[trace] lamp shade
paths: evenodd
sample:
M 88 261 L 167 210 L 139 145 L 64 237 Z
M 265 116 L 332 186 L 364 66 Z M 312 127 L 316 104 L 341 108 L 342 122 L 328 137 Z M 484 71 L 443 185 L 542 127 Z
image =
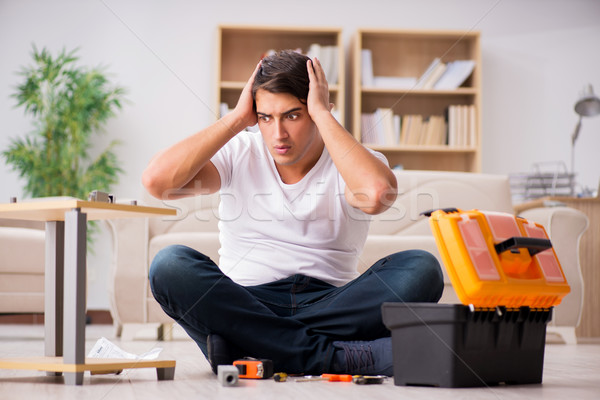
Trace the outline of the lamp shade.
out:
M 584 117 L 589 117 L 594 116 L 600 114 L 600 99 L 594 95 L 592 85 L 587 85 L 584 90 L 580 98 L 576 103 L 574 108 L 577 114 Z

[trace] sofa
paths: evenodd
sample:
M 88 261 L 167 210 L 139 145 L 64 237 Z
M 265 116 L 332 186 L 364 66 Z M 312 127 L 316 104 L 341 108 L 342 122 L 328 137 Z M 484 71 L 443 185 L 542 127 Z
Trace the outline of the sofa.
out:
M 146 194 L 139 204 L 177 208 L 178 217 L 143 219 L 108 220 L 112 238 L 113 252 L 110 270 L 110 286 L 111 311 L 118 335 L 131 323 L 138 327 L 142 324 L 155 323 L 164 328 L 173 322 L 162 310 L 152 296 L 147 279 L 149 264 L 159 250 L 171 244 L 183 244 L 203 252 L 218 263 L 218 194 L 170 201 L 157 200 Z M 419 214 L 424 211 L 438 208 L 455 207 L 466 210 L 475 209 L 513 213 L 508 176 L 473 173 L 429 171 L 395 171 L 398 182 L 398 195 L 395 202 L 386 212 L 373 217 L 364 250 L 358 258 L 357 267 L 361 273 L 381 257 L 394 252 L 411 249 L 421 249 L 429 251 L 441 261 L 427 218 Z M 579 322 L 583 305 L 583 283 L 579 262 L 579 239 L 587 227 L 588 221 L 584 213 L 566 207 L 548 207 L 528 210 L 519 214 L 546 227 L 571 288 L 571 292 L 555 310 L 548 330 L 558 332 L 568 344 L 576 342 L 575 329 Z M 443 267 L 445 286 L 441 301 L 445 303 L 460 303 Z
M 44 222 L 24 221 L 5 219 L 0 219 L 0 314 L 44 313 L 44 307 L 45 233 L 45 227 Z

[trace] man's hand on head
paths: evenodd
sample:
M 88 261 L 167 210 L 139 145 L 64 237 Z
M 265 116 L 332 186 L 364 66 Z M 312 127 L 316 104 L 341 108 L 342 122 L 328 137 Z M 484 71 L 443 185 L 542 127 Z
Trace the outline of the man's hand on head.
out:
M 254 71 L 244 87 L 240 96 L 237 104 L 233 112 L 240 120 L 244 122 L 245 126 L 254 126 L 257 122 L 257 116 L 253 106 L 252 88 L 254 81 L 255 77 L 259 70 L 261 65 L 260 60 Z
M 309 78 L 309 89 L 307 101 L 307 106 L 309 114 L 313 119 L 319 112 L 331 112 L 334 104 L 329 102 L 329 92 L 328 83 L 322 66 L 319 60 L 316 57 L 312 60 L 307 60 L 307 67 Z

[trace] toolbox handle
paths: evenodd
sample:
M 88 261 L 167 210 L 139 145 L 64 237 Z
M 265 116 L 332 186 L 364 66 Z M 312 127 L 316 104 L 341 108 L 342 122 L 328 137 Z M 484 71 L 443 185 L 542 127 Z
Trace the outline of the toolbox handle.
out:
M 419 214 L 428 217 L 430 217 L 433 213 L 434 212 L 440 210 L 444 212 L 445 213 L 452 213 L 460 211 L 458 209 L 453 207 L 448 207 L 450 208 L 433 209 L 422 212 Z
M 529 251 L 531 257 L 538 253 L 552 247 L 551 241 L 548 239 L 525 237 L 512 237 L 508 239 L 495 245 L 496 252 L 499 254 L 505 251 L 510 250 L 522 248 L 527 248 Z

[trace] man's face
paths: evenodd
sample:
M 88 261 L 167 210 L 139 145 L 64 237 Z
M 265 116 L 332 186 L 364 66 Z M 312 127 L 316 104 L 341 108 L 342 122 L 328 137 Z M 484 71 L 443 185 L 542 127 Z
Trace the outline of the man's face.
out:
M 322 141 L 315 124 L 309 116 L 307 106 L 296 97 L 287 93 L 272 93 L 265 90 L 259 89 L 255 97 L 258 122 L 261 133 L 270 153 L 278 166 L 296 166 L 302 168 L 311 168 L 321 155 L 322 147 Z

